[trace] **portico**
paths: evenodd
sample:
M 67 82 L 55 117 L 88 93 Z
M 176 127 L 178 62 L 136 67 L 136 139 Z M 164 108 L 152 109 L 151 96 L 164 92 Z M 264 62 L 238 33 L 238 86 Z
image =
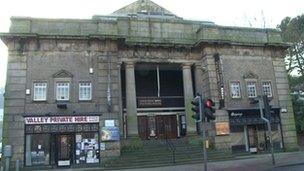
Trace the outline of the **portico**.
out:
M 194 120 L 192 119 L 191 102 L 194 92 L 194 88 L 200 85 L 194 86 L 193 80 L 199 80 L 199 73 L 198 65 L 194 66 L 192 62 L 182 63 L 133 62 L 128 62 L 130 61 L 124 63 L 124 65 L 122 83 L 125 87 L 122 93 L 125 98 L 124 106 L 125 110 L 125 117 L 124 117 L 127 130 L 127 136 L 135 136 L 141 134 L 141 137 L 149 137 L 149 134 L 164 126 L 164 128 L 172 123 L 174 128 L 170 128 L 170 132 L 176 132 L 175 138 L 185 135 L 183 132 L 195 132 L 196 128 Z M 170 115 L 172 121 L 162 121 L 169 117 Z M 197 73 L 193 75 L 194 71 Z

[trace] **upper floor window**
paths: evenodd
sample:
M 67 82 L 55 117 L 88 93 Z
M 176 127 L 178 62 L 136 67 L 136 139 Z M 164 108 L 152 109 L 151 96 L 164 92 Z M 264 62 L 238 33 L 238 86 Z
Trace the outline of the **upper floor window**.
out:
M 69 84 L 71 83 L 67 82 L 57 82 L 56 85 L 56 100 L 60 101 L 64 101 L 69 100 L 69 86 L 70 88 Z
M 267 82 L 262 82 L 262 88 L 263 94 L 269 96 L 267 97 L 272 97 L 272 91 L 271 82 L 269 81 L 265 81 Z
M 256 84 L 255 82 L 247 82 L 247 93 L 249 98 L 253 98 L 257 97 Z
M 92 89 L 91 82 L 80 82 L 79 85 L 79 100 L 91 100 L 92 98 Z
M 241 98 L 240 83 L 238 82 L 231 82 L 230 85 L 231 93 L 231 97 L 234 98 Z
M 34 95 L 33 100 L 36 101 L 44 101 L 46 100 L 47 88 L 47 83 L 34 83 Z

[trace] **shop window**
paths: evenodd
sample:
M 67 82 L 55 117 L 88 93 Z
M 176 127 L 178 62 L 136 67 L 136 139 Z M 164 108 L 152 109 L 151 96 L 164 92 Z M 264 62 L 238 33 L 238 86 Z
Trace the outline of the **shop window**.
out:
M 26 166 L 45 165 L 49 165 L 50 157 L 49 150 L 50 152 L 50 143 L 49 145 L 50 139 L 50 135 L 48 134 L 30 134 L 26 135 L 26 158 L 25 156 L 26 162 Z
M 56 99 L 59 101 L 65 101 L 69 100 L 69 82 L 57 82 L 56 87 Z
M 99 163 L 99 154 L 98 137 L 98 133 L 77 133 L 76 136 L 76 164 L 82 164 Z
M 267 95 L 267 97 L 272 97 L 272 91 L 271 82 L 269 81 L 265 82 L 262 82 L 262 90 L 264 95 Z
M 47 88 L 47 83 L 34 83 L 34 95 L 33 100 L 36 101 L 44 101 L 46 100 Z
M 253 98 L 257 97 L 256 84 L 255 82 L 247 82 L 247 93 L 249 98 Z
M 80 82 L 79 85 L 79 100 L 91 100 L 92 98 L 92 89 L 91 82 Z
M 234 98 L 241 98 L 240 83 L 238 82 L 231 82 L 230 85 L 231 93 L 231 97 Z

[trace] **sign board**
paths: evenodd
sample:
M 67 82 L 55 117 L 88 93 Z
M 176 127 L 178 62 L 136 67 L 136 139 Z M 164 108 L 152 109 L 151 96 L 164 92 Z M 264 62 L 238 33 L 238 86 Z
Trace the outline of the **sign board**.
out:
M 139 101 L 138 103 L 139 107 L 153 107 L 162 106 L 162 100 L 160 99 L 141 99 L 137 100 Z
M 114 127 L 115 125 L 115 121 L 113 120 L 105 120 L 105 127 Z
M 216 131 L 216 135 L 228 135 L 230 133 L 229 128 L 229 123 L 227 122 L 217 122 L 219 123 L 215 123 Z
M 29 125 L 34 124 L 63 124 L 80 123 L 99 123 L 99 116 L 51 116 L 49 117 L 25 117 L 25 124 Z
M 101 140 L 104 141 L 119 141 L 120 137 L 120 133 L 118 127 L 103 127 L 101 131 Z

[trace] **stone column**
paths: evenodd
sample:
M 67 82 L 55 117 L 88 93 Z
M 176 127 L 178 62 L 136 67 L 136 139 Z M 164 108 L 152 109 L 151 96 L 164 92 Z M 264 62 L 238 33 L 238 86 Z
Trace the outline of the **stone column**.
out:
M 136 95 L 135 82 L 134 63 L 135 62 L 127 62 L 125 63 L 125 67 L 126 91 L 126 100 L 127 120 L 127 135 L 130 136 L 138 136 L 138 131 L 137 112 Z
M 294 115 L 289 89 L 289 85 L 285 67 L 283 55 L 273 58 L 272 57 L 276 84 L 277 94 L 280 106 L 283 109 L 287 109 L 287 112 L 285 113 L 280 112 L 281 123 L 282 127 L 282 132 L 284 144 L 284 148 L 289 151 L 296 150 L 298 149 L 298 145 L 297 138 L 295 123 Z
M 121 82 L 121 64 L 123 63 L 119 62 L 117 63 L 118 79 L 118 98 L 119 114 L 119 121 L 120 133 L 121 137 L 124 137 L 125 134 L 124 129 L 124 123 L 123 116 L 124 118 L 123 109 L 122 99 Z
M 203 81 L 202 74 L 203 76 L 202 68 L 202 64 L 200 63 L 195 63 L 194 74 L 195 82 L 196 92 L 193 93 L 200 93 L 201 95 L 202 91 Z
M 185 109 L 187 128 L 187 132 L 194 133 L 196 130 L 196 125 L 194 120 L 191 116 L 193 115 L 193 113 L 191 109 L 192 105 L 191 102 L 193 98 L 193 86 L 191 72 L 191 63 L 186 63 L 182 65 L 183 74 L 183 78 L 184 96 Z

